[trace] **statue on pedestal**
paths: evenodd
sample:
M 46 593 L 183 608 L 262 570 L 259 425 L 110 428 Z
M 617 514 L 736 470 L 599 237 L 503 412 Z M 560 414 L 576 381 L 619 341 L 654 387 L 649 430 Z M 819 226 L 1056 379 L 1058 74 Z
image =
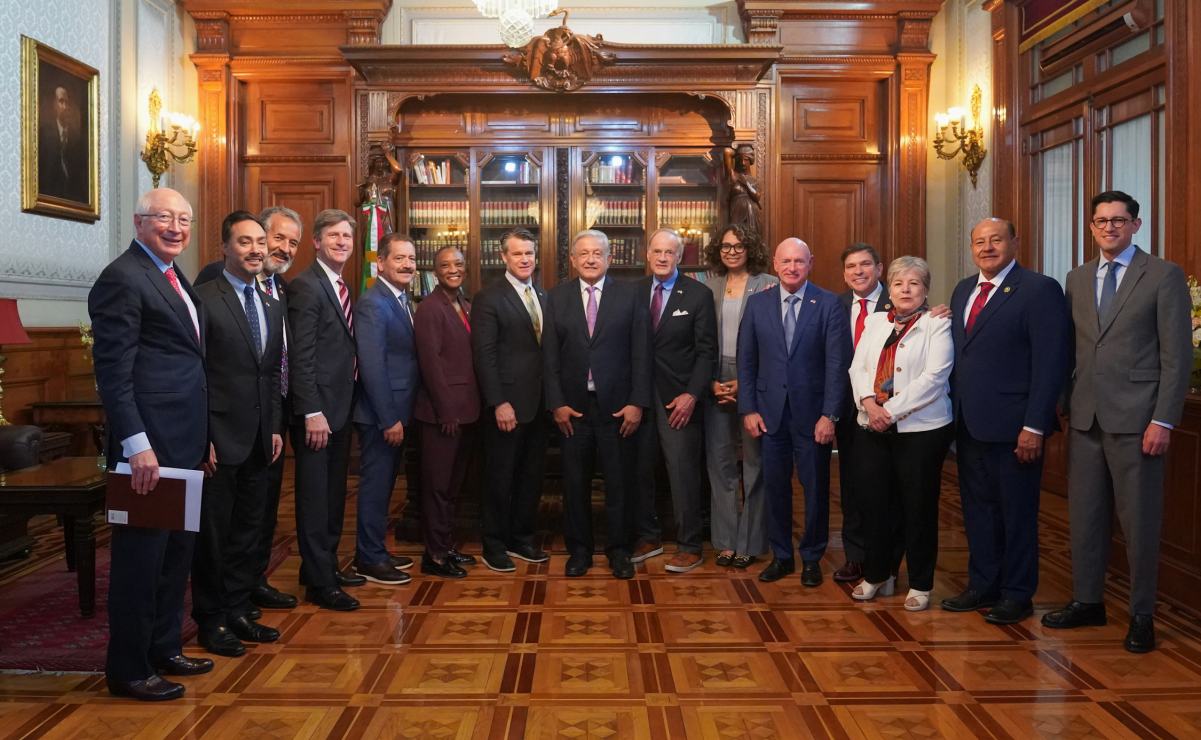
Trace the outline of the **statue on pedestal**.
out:
M 749 144 L 741 144 L 733 149 L 728 148 L 722 152 L 728 186 L 728 222 L 741 225 L 757 234 L 762 235 L 761 194 L 758 181 L 752 173 L 755 162 L 755 155 L 753 146 Z

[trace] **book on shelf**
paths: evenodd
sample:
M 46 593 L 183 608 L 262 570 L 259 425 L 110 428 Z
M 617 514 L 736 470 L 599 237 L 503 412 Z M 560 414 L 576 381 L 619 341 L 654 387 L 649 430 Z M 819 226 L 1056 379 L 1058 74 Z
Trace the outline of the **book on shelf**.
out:
M 659 224 L 679 228 L 686 226 L 691 230 L 708 230 L 713 226 L 717 213 L 716 205 L 713 201 L 696 199 L 684 200 L 675 199 L 669 200 L 659 200 Z
M 457 224 L 466 227 L 469 216 L 469 205 L 466 201 L 422 200 L 410 202 L 409 215 L 409 223 L 418 225 Z
M 594 223 L 597 227 L 612 226 L 638 226 L 643 224 L 645 220 L 645 199 L 612 199 L 604 198 L 591 201 L 596 205 L 590 209 L 596 212 L 596 219 Z
M 436 161 L 422 157 L 412 167 L 413 172 L 416 183 L 421 185 L 440 184 L 447 184 L 451 183 L 450 159 L 444 159 Z
M 684 185 L 688 184 L 685 177 L 682 175 L 660 175 L 658 179 L 660 185 Z
M 480 203 L 481 225 L 509 226 L 530 224 L 536 221 L 537 201 L 533 199 L 523 199 L 519 200 L 488 200 Z
M 640 184 L 640 173 L 636 174 L 633 168 L 634 163 L 631 157 L 626 156 L 620 164 L 605 163 L 599 160 L 589 166 L 589 182 L 596 184 Z

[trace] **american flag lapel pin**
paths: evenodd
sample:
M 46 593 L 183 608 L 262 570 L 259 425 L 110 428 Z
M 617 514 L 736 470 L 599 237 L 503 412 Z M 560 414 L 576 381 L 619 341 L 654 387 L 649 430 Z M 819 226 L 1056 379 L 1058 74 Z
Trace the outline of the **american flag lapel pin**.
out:
M 1003 288 L 1003 292 L 1007 294 L 1011 292 L 1012 288 L 1011 286 L 1006 286 Z

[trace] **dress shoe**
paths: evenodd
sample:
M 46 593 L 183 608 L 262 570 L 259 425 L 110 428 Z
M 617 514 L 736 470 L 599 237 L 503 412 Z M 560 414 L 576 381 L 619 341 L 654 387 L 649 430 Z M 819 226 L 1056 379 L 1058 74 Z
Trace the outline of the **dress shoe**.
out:
M 262 618 L 262 612 L 260 608 L 252 605 L 246 609 L 245 613 L 248 618 L 256 621 Z
M 523 560 L 527 562 L 536 563 L 546 562 L 549 558 L 548 554 L 539 548 L 529 545 L 521 545 L 507 550 L 506 554 L 511 557 Z
M 735 555 L 732 551 L 725 551 L 720 553 L 719 553 L 715 559 L 715 564 L 719 567 L 732 567 Z
M 808 587 L 815 587 L 820 586 L 823 580 L 823 575 L 818 561 L 804 561 L 800 580 L 803 586 Z
M 1102 626 L 1108 623 L 1103 603 L 1089 604 L 1073 600 L 1063 608 L 1045 614 L 1041 620 L 1041 624 L 1045 627 L 1053 629 L 1068 629 L 1086 626 Z
M 277 641 L 280 636 L 279 631 L 271 627 L 263 625 L 251 620 L 244 615 L 228 621 L 228 628 L 236 637 L 243 641 L 257 643 L 271 643 Z
M 512 559 L 505 553 L 483 553 L 483 559 L 484 563 L 489 569 L 499 572 L 514 572 L 516 567 Z
M 963 612 L 974 611 L 985 608 L 990 608 L 997 603 L 997 597 L 983 594 L 973 589 L 968 588 L 956 596 L 941 600 L 941 608 L 946 611 L 957 612 Z
M 392 567 L 401 570 L 406 570 L 412 567 L 415 561 L 411 558 L 406 556 L 388 553 L 389 563 Z
M 565 567 L 565 575 L 568 577 L 580 577 L 585 576 L 592 565 L 592 560 L 591 556 L 585 555 L 571 555 L 568 560 Z
M 339 587 L 355 587 L 364 585 L 366 582 L 366 578 L 357 574 L 352 570 L 349 568 L 335 572 L 335 578 L 336 582 Z
M 1154 650 L 1156 643 L 1153 618 L 1151 615 L 1134 615 L 1131 619 L 1130 625 L 1124 643 L 1125 649 L 1132 653 L 1146 653 Z
M 984 620 L 992 624 L 1005 625 L 1016 624 L 1029 617 L 1034 613 L 1031 601 L 1019 601 L 1002 597 L 985 615 Z
M 358 609 L 360 605 L 358 600 L 335 586 L 321 588 L 307 587 L 305 594 L 305 600 L 310 603 L 314 603 L 321 608 L 337 611 L 352 611 Z
M 762 582 L 774 582 L 795 572 L 795 561 L 791 559 L 784 560 L 779 558 L 773 560 L 758 574 L 758 580 Z
M 756 562 L 757 562 L 758 558 L 752 555 L 735 555 L 732 561 L 732 565 L 736 568 L 745 569 Z
M 185 694 L 185 687 L 181 684 L 166 680 L 156 675 L 143 680 L 131 681 L 118 681 L 111 679 L 107 679 L 107 687 L 110 694 L 117 697 L 127 697 L 143 701 L 162 701 L 180 698 Z
M 296 607 L 298 602 L 295 596 L 280 591 L 268 584 L 264 583 L 253 589 L 250 596 L 251 603 L 258 607 L 265 609 L 290 609 Z
M 703 561 L 702 555 L 698 553 L 677 552 L 668 562 L 665 566 L 665 571 L 676 573 L 686 573 L 701 565 Z
M 421 564 L 421 573 L 446 578 L 457 579 L 467 577 L 467 571 L 451 560 L 449 556 L 442 562 L 440 563 L 427 556 L 423 556 Z
M 386 585 L 404 585 L 412 580 L 410 575 L 399 570 L 387 563 L 381 563 L 372 565 L 360 565 L 356 566 L 357 573 L 370 582 Z
M 198 635 L 198 643 L 209 652 L 225 657 L 239 657 L 245 654 L 246 649 L 244 644 L 225 626 L 219 626 L 215 628 L 201 630 Z
M 848 560 L 844 565 L 835 571 L 832 575 L 834 582 L 854 582 L 863 578 L 863 571 L 861 563 Z
M 649 542 L 639 542 L 630 558 L 631 562 L 635 564 L 641 563 L 653 557 L 661 555 L 664 551 L 661 543 L 657 541 Z
M 155 668 L 159 673 L 178 676 L 191 676 L 204 674 L 210 672 L 213 668 L 214 664 L 212 660 L 205 658 L 192 658 L 181 654 L 156 662 Z
M 448 551 L 446 559 L 449 561 L 454 563 L 459 566 L 474 565 L 478 562 L 474 556 L 461 553 L 452 548 Z
M 610 564 L 612 575 L 616 578 L 626 580 L 634 578 L 635 574 L 635 569 L 630 557 L 623 554 L 619 554 L 610 558 Z

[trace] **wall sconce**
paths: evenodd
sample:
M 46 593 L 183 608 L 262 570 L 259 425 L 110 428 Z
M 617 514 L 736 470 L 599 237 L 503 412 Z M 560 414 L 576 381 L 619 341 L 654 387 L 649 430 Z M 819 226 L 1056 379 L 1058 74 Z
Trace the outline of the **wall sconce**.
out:
M 938 129 L 933 140 L 933 146 L 938 157 L 942 159 L 952 160 L 961 153 L 963 154 L 963 166 L 969 174 L 974 189 L 977 185 L 978 171 L 987 153 L 983 145 L 983 130 L 980 117 L 981 98 L 982 94 L 979 85 L 974 85 L 970 100 L 970 115 L 966 117 L 962 108 L 952 107 L 945 113 L 937 113 L 935 117 Z M 955 148 L 949 152 L 944 149 L 949 144 L 955 144 Z
M 149 102 L 150 123 L 141 157 L 152 176 L 154 188 L 159 187 L 161 175 L 169 168 L 171 163 L 185 164 L 193 160 L 197 149 L 196 135 L 201 127 L 191 116 L 175 113 L 161 113 L 162 101 L 155 87 L 150 93 Z

